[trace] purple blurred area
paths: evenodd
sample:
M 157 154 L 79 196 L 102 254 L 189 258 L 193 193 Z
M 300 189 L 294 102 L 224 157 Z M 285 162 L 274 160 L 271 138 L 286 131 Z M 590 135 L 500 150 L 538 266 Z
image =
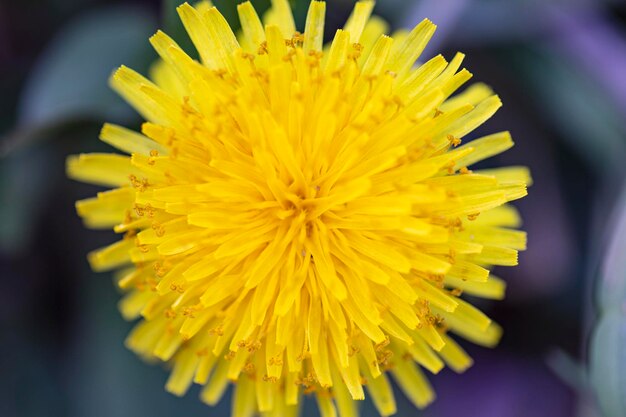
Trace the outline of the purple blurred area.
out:
M 462 376 L 447 372 L 433 379 L 439 399 L 428 412 L 435 416 L 494 417 L 508 416 L 513 417 L 522 417 L 529 416 L 538 417 L 571 416 L 575 415 L 575 406 L 572 400 L 572 393 L 553 373 L 546 365 L 529 357 L 505 355 L 499 352 L 481 352 L 474 355 L 475 365 Z
M 380 0 L 376 9 L 395 29 L 410 26 L 427 17 L 440 27 L 422 59 L 441 53 L 449 59 L 459 50 L 467 54 L 464 64 L 474 75 L 474 80 L 487 83 L 500 95 L 505 106 L 471 137 L 510 129 L 517 146 L 483 166 L 524 165 L 531 167 L 534 183 L 528 197 L 516 204 L 524 217 L 529 249 L 520 255 L 520 266 L 494 271 L 507 281 L 507 299 L 496 302 L 472 300 L 505 328 L 505 337 L 494 351 L 464 344 L 475 360 L 475 366 L 460 376 L 448 371 L 429 377 L 438 392 L 436 404 L 419 413 L 398 393 L 399 416 L 420 415 L 431 417 L 540 417 L 601 416 L 594 403 L 588 401 L 590 390 L 576 378 L 588 358 L 587 344 L 598 306 L 592 302 L 595 273 L 614 225 L 611 218 L 626 177 L 626 7 L 623 1 L 593 0 Z M 118 298 L 109 275 L 90 273 L 84 254 L 115 239 L 110 233 L 85 231 L 74 212 L 73 201 L 94 194 L 95 188 L 66 180 L 63 163 L 67 154 L 108 149 L 96 141 L 101 122 L 112 119 L 136 128 L 141 121 L 106 93 L 106 76 L 113 67 L 132 58 L 143 72 L 153 59 L 146 38 L 169 20 L 167 8 L 158 0 L 30 0 L 0 3 L 0 156 L 0 277 L 3 289 L 0 294 L 0 417 L 61 416 L 222 416 L 228 414 L 228 400 L 211 410 L 198 402 L 196 389 L 180 400 L 162 390 L 167 374 L 164 369 L 144 364 L 124 348 L 123 340 L 131 325 L 123 321 L 115 309 Z M 131 10 L 147 17 L 135 29 L 118 36 L 128 36 L 128 42 L 113 41 L 105 32 L 94 47 L 80 42 L 85 16 L 107 15 L 112 21 Z M 340 25 L 349 14 L 353 1 L 329 0 L 328 25 Z M 42 81 L 39 74 L 53 67 L 61 80 L 68 67 L 79 71 L 55 89 Z M 91 95 L 92 101 L 64 107 L 75 83 L 78 96 Z M 233 19 L 235 1 L 214 1 L 229 19 Z M 82 69 L 99 56 L 106 64 L 102 74 Z M 294 1 L 301 28 L 308 1 Z M 70 63 L 56 61 L 52 51 L 66 51 Z M 555 350 L 572 361 L 551 362 L 548 358 Z M 362 408 L 364 417 L 377 415 L 368 402 Z M 304 415 L 317 415 L 310 400 Z M 69 47 L 70 32 L 80 39 Z M 252 1 L 263 9 L 270 0 Z M 63 115 L 50 111 L 63 106 Z M 615 259 L 626 259 L 626 254 L 616 254 Z

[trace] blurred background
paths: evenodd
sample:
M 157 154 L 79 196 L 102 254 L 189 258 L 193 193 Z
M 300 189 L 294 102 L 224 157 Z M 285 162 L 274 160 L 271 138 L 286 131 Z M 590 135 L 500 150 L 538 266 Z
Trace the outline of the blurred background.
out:
M 498 271 L 508 282 L 507 300 L 494 303 L 476 302 L 506 329 L 504 338 L 495 351 L 465 344 L 476 364 L 462 376 L 447 371 L 430 378 L 440 398 L 424 412 L 417 412 L 398 392 L 399 416 L 453 417 L 576 416 L 626 416 L 626 134 L 626 4 L 621 0 L 379 0 L 376 10 L 394 28 L 411 27 L 427 16 L 440 27 L 424 58 L 440 52 L 450 59 L 458 49 L 468 54 L 464 65 L 475 75 L 474 80 L 488 82 L 501 96 L 505 107 L 476 135 L 510 129 L 518 146 L 487 163 L 529 165 L 535 181 L 528 197 L 519 202 L 529 236 L 529 249 L 520 256 L 520 267 Z M 106 78 L 121 63 L 145 73 L 156 56 L 146 39 L 161 27 L 184 45 L 186 41 L 175 15 L 176 0 L 0 0 L 0 415 L 6 417 L 55 416 L 96 417 L 226 416 L 230 407 L 228 398 L 212 410 L 198 401 L 196 388 L 181 400 L 163 391 L 167 370 L 143 363 L 122 345 L 131 324 L 124 322 L 116 310 L 118 296 L 110 274 L 92 274 L 84 257 L 88 251 L 117 239 L 112 232 L 85 231 L 74 211 L 74 201 L 95 194 L 96 188 L 66 180 L 64 157 L 73 153 L 108 150 L 96 137 L 104 120 L 139 128 L 139 117 L 109 90 Z M 346 0 L 328 0 L 327 35 L 343 24 L 354 2 Z M 234 0 L 213 1 L 234 26 L 238 26 Z M 301 29 L 309 0 L 295 0 L 295 12 Z M 362 405 L 363 416 L 377 415 L 368 401 Z M 304 415 L 316 416 L 314 401 L 309 401 Z M 270 0 L 252 1 L 259 10 L 266 9 Z

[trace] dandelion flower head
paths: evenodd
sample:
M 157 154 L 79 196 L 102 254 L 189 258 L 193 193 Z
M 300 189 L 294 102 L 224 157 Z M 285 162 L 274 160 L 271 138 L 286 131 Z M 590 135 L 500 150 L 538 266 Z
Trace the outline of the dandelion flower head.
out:
M 106 123 L 100 139 L 127 154 L 87 153 L 68 158 L 68 173 L 72 178 L 111 188 L 76 204 L 78 212 L 90 228 L 112 228 L 124 238 L 88 255 L 94 270 L 117 270 L 119 288 L 126 292 L 119 306 L 124 318 L 140 320 L 126 341 L 129 348 L 148 359 L 164 361 L 172 368 L 165 389 L 182 396 L 193 382 L 202 385 L 201 400 L 216 405 L 231 382 L 234 386 L 232 416 L 296 416 L 305 393 L 315 397 L 322 416 L 358 417 L 358 404 L 367 394 L 383 417 L 397 412 L 390 377 L 417 407 L 424 407 L 435 398 L 424 372 L 437 373 L 446 365 L 460 373 L 473 363 L 451 334 L 488 347 L 498 342 L 501 328 L 463 298 L 463 293 L 497 300 L 504 296 L 504 282 L 489 272 L 493 265 L 517 265 L 517 251 L 525 248 L 526 241 L 516 209 L 506 203 L 524 196 L 531 177 L 523 166 L 470 171 L 471 165 L 512 147 L 509 132 L 494 133 L 462 145 L 462 139 L 494 114 L 502 103 L 485 84 L 474 84 L 455 94 L 471 77 L 458 53 L 449 62 L 440 55 L 417 62 L 436 26 L 426 19 L 410 31 L 387 36 L 384 22 L 372 15 L 373 1 L 358 1 L 344 28 L 337 30 L 331 44 L 323 46 L 325 2 L 311 1 L 303 32 L 297 32 L 288 0 L 276 0 L 262 21 L 249 1 L 238 5 L 242 31 L 236 36 L 218 10 L 206 2 L 178 7 L 179 15 L 201 59 L 192 59 L 161 30 L 149 39 L 160 57 L 148 79 L 124 66 L 113 74 L 111 84 L 146 120 L 140 133 Z

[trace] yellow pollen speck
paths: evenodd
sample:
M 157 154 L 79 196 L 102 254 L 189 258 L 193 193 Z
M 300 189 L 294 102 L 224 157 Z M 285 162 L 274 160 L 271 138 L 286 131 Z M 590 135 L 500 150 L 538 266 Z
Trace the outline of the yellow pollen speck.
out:
M 260 45 L 257 51 L 257 54 L 260 55 L 264 55 L 268 53 L 268 46 L 266 41 L 263 41 Z
M 454 136 L 449 134 L 447 137 L 448 140 L 453 147 L 456 147 L 460 145 L 462 141 L 458 138 Z
M 467 215 L 468 220 L 473 221 L 477 219 L 480 214 L 479 212 L 475 213 L 472 213 Z

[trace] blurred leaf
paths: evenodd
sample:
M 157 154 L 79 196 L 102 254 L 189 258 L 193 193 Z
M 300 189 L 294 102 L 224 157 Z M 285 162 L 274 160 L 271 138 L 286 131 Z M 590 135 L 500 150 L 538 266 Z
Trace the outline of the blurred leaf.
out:
M 620 308 L 626 301 L 626 186 L 625 186 L 620 199 L 616 205 L 613 215 L 608 224 L 611 235 L 608 240 L 608 244 L 605 250 L 605 255 L 602 263 L 596 291 L 598 309 L 602 311 L 612 308 Z
M 546 363 L 551 370 L 566 384 L 573 389 L 579 392 L 582 392 L 588 388 L 588 376 L 585 369 L 581 363 L 564 351 L 560 349 L 553 349 L 546 357 Z
M 410 13 L 411 6 L 420 7 L 421 2 L 409 2 L 405 0 L 388 0 L 384 1 L 378 1 L 376 5 L 376 14 L 384 16 L 387 19 L 393 24 L 398 22 L 404 23 L 403 18 L 407 16 L 407 13 Z M 417 22 L 413 24 L 414 26 Z
M 610 99 L 615 109 L 622 117 L 626 116 L 626 81 L 623 76 L 626 65 L 626 39 L 618 21 L 603 13 L 577 13 L 555 8 L 546 15 L 546 19 L 556 34 L 549 43 L 569 58 L 569 63 L 587 76 L 597 89 Z M 598 65 L 599 62 L 605 62 L 605 65 Z
M 461 2 L 469 1 L 471 4 L 466 9 L 451 32 L 450 43 L 463 49 L 469 46 L 482 46 L 495 45 L 513 41 L 532 41 L 538 39 L 545 41 L 547 36 L 554 33 L 554 26 L 548 15 L 555 10 L 570 10 L 585 15 L 591 15 L 606 10 L 608 4 L 618 4 L 624 0 L 559 0 L 539 1 L 517 0 L 500 1 L 486 0 L 440 0 L 436 2 L 432 0 L 416 0 L 411 3 L 416 11 L 424 3 L 433 3 L 439 6 L 454 8 Z M 397 0 L 389 1 L 389 7 L 393 7 Z M 410 10 L 402 16 L 411 16 L 414 12 Z M 433 21 L 438 24 L 437 20 Z
M 517 48 L 513 50 L 509 47 L 504 53 L 508 61 L 513 65 L 512 69 L 515 76 L 521 80 L 522 88 L 526 87 L 529 99 L 540 111 L 546 122 L 555 127 L 574 149 L 598 172 L 604 174 L 615 174 L 623 172 L 623 157 L 626 153 L 626 133 L 622 121 L 609 101 L 594 87 L 590 81 L 575 71 L 563 57 L 559 56 L 559 51 L 541 47 L 531 49 Z
M 616 309 L 604 315 L 597 325 L 592 338 L 590 353 L 590 369 L 591 383 L 601 408 L 606 417 L 622 417 L 626 415 L 626 367 L 626 316 L 620 309 Z
M 125 6 L 117 6 L 82 15 L 62 30 L 42 55 L 29 77 L 19 104 L 18 113 L 19 120 L 17 128 L 4 143 L 2 155 L 19 145 L 30 142 L 47 134 L 51 130 L 75 120 L 112 120 L 120 122 L 130 120 L 134 114 L 130 108 L 110 90 L 107 80 L 111 73 L 122 64 L 144 71 L 152 59 L 148 38 L 156 29 L 156 21 L 147 9 Z
M 72 123 L 65 126 L 61 132 L 50 132 L 47 141 L 24 149 L 16 150 L 0 160 L 0 218 L 4 220 L 0 224 L 0 253 L 4 251 L 10 254 L 32 250 L 32 240 L 37 237 L 37 233 L 48 226 L 40 223 L 47 213 L 58 203 L 66 186 L 74 187 L 77 183 L 70 182 L 65 173 L 65 159 L 68 154 L 80 152 L 86 149 L 96 152 L 110 151 L 110 146 L 96 139 L 101 125 L 91 122 L 89 123 Z M 64 213 L 74 216 L 73 199 L 63 207 Z M 76 197 L 84 198 L 84 194 Z
M 86 262 L 79 281 L 81 285 L 78 309 L 82 314 L 76 321 L 71 359 L 66 365 L 68 395 L 73 399 L 71 412 L 67 416 L 84 417 L 134 417 L 143 416 L 158 417 L 214 415 L 228 415 L 229 401 L 222 401 L 216 409 L 210 409 L 198 399 L 197 388 L 193 387 L 185 397 L 179 398 L 165 391 L 164 386 L 168 375 L 163 366 L 146 363 L 123 345 L 124 341 L 132 325 L 122 319 L 116 307 L 119 296 L 107 275 L 95 275 L 87 270 Z
M 591 383 L 601 408 L 607 417 L 616 417 L 626 415 L 626 274 L 626 187 L 624 187 L 621 197 L 608 224 L 611 234 L 601 268 L 596 290 L 596 301 L 599 317 L 592 334 L 590 349 L 590 371 Z
M 52 178 L 49 172 L 54 172 L 50 149 L 39 147 L 28 153 L 21 152 L 3 160 L 0 166 L 0 219 L 0 250 L 9 253 L 17 252 L 23 249 L 29 240 L 36 225 L 35 218 L 45 200 L 50 197 L 50 182 Z

